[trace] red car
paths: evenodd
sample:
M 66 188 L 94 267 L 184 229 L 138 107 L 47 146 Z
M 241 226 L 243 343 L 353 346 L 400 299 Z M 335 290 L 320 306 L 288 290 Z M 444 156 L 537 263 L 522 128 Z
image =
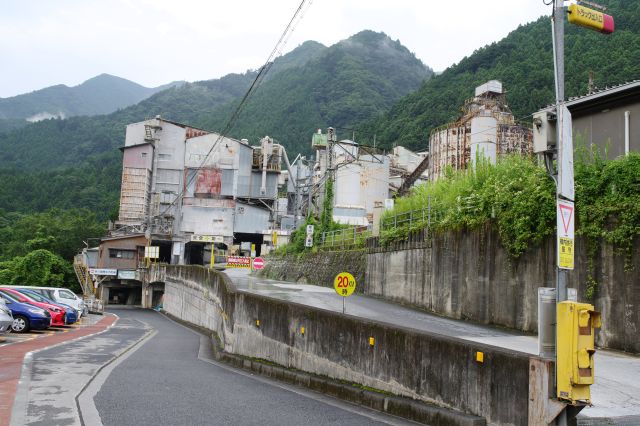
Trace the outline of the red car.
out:
M 13 289 L 0 287 L 0 293 L 4 293 L 9 295 L 15 299 L 22 303 L 28 303 L 49 311 L 51 318 L 51 326 L 61 326 L 65 325 L 65 320 L 66 310 L 60 307 L 47 303 L 39 302 L 33 299 L 28 296 Z

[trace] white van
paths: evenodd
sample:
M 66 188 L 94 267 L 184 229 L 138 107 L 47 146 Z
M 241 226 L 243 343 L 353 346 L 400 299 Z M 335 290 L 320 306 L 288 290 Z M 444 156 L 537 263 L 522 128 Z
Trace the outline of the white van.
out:
M 55 302 L 71 306 L 77 311 L 79 317 L 87 314 L 87 310 L 82 299 L 76 295 L 70 290 L 65 288 L 49 287 L 43 287 L 21 286 L 11 285 L 13 286 L 4 286 L 2 287 L 21 289 L 28 289 L 39 293 Z

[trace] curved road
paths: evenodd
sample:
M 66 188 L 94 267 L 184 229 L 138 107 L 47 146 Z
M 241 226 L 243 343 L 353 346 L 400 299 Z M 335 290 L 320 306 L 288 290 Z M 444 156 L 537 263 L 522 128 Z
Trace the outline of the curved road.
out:
M 104 425 L 213 425 L 354 425 L 377 424 L 408 424 L 402 420 L 341 402 L 316 393 L 285 385 L 198 358 L 200 335 L 152 311 L 132 310 L 117 310 L 117 314 L 123 320 L 135 320 L 158 332 L 122 361 L 111 371 L 94 398 L 95 406 Z

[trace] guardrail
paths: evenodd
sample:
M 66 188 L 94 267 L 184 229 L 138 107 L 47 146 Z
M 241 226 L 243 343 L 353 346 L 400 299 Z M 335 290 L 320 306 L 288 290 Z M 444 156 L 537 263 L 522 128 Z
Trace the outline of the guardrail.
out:
M 320 249 L 325 249 L 338 248 L 345 249 L 363 245 L 365 240 L 371 235 L 371 231 L 365 226 L 357 226 L 355 227 L 346 228 L 333 231 L 323 232 L 321 241 L 319 245 Z

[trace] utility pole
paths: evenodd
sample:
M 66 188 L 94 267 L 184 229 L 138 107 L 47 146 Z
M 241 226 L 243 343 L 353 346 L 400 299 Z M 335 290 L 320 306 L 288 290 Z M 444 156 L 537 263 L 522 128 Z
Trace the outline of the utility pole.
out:
M 573 188 L 563 188 L 563 184 L 561 172 L 568 172 L 568 170 L 562 170 L 562 165 L 566 163 L 564 156 L 573 156 L 573 145 L 572 141 L 563 140 L 564 121 L 568 118 L 561 111 L 564 106 L 565 89 L 564 86 L 564 20 L 565 10 L 563 4 L 563 0 L 554 0 L 553 20 L 554 56 L 556 103 L 556 110 L 558 119 L 556 129 L 557 133 L 556 137 L 558 150 L 558 156 L 557 160 L 559 171 L 557 181 L 557 198 L 559 199 L 565 192 L 569 192 L 573 193 Z M 568 270 L 557 267 L 556 293 L 556 299 L 558 303 L 567 300 L 567 288 Z M 569 146 L 571 150 L 562 149 Z M 571 179 L 571 186 L 573 186 L 573 179 Z
M 563 133 L 565 116 L 562 112 L 564 105 L 565 90 L 564 85 L 564 0 L 554 0 L 552 21 L 553 33 L 553 39 L 555 82 L 556 106 L 557 121 L 556 130 L 558 175 L 556 181 L 556 199 L 560 200 L 563 185 L 561 173 L 561 168 L 564 163 L 562 157 L 568 155 L 573 155 L 573 150 L 566 152 L 562 145 L 568 142 L 563 140 Z M 556 305 L 561 302 L 567 300 L 567 289 L 568 271 L 560 267 L 559 263 L 557 263 L 556 286 Z M 565 408 L 556 419 L 556 426 L 567 426 L 567 411 Z M 557 332 L 556 335 L 555 365 L 558 366 L 557 351 Z M 556 393 L 555 388 L 558 379 L 554 379 L 554 394 Z M 561 250 L 558 246 L 556 250 Z M 556 206 L 556 215 L 558 209 Z M 561 231 L 558 228 L 557 233 Z

